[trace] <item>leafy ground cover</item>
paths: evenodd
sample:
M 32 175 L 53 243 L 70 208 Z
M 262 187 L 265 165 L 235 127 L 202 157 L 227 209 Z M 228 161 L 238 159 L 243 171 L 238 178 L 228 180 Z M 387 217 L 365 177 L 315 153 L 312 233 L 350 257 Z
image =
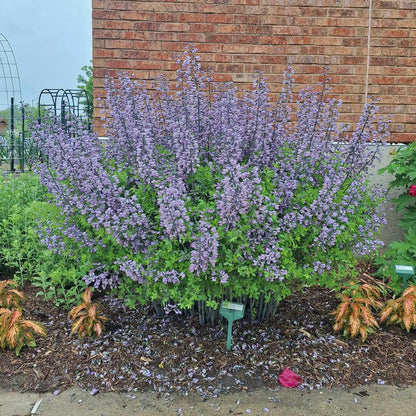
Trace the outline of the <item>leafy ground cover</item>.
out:
M 80 338 L 70 335 L 71 323 L 65 310 L 35 295 L 38 288 L 26 285 L 24 292 L 27 297 L 25 313 L 27 317 L 44 323 L 48 333 L 47 338 L 38 339 L 36 348 L 23 348 L 18 357 L 11 350 L 0 353 L 0 387 L 4 388 L 45 392 L 53 392 L 77 385 L 87 390 L 112 391 L 137 391 L 155 390 L 159 392 L 176 391 L 185 394 L 191 391 L 199 392 L 203 396 L 261 388 L 277 388 L 278 376 L 285 367 L 289 367 L 303 378 L 302 386 L 306 389 L 329 387 L 351 388 L 360 385 L 379 383 L 399 385 L 416 384 L 416 335 L 414 331 L 406 332 L 396 326 L 384 326 L 364 342 L 357 338 L 344 338 L 333 334 L 333 318 L 330 314 L 339 302 L 334 291 L 323 288 L 307 288 L 303 293 L 295 292 L 279 304 L 277 316 L 261 323 L 244 320 L 234 323 L 233 350 L 226 353 L 226 326 L 224 322 L 214 327 L 199 326 L 197 317 L 185 320 L 174 313 L 162 318 L 155 318 L 153 308 L 144 307 L 130 311 L 121 303 L 103 294 L 94 299 L 103 306 L 103 314 L 109 318 L 102 338 Z M 369 270 L 363 267 L 359 275 L 364 279 Z

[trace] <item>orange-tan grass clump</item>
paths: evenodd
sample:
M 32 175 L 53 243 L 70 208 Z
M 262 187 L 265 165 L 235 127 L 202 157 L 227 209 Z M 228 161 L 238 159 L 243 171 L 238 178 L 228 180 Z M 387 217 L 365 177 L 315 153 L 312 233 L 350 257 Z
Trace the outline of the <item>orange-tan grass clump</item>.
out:
M 379 325 L 373 313 L 373 309 L 378 310 L 384 305 L 381 299 L 381 294 L 385 289 L 383 284 L 375 281 L 372 283 L 364 283 L 350 282 L 350 285 L 343 292 L 340 296 L 341 302 L 336 310 L 331 315 L 335 315 L 334 330 L 336 332 L 344 329 L 344 336 L 354 337 L 360 334 L 362 341 L 365 341 L 368 335 L 375 332 Z
M 36 346 L 34 335 L 46 336 L 46 332 L 44 326 L 40 323 L 29 320 L 22 319 L 22 310 L 15 308 L 10 309 L 8 308 L 0 308 L 0 348 L 3 350 L 7 348 L 10 349 L 14 349 L 17 355 L 19 354 L 22 347 L 26 345 L 32 347 Z
M 5 308 L 18 308 L 21 301 L 25 300 L 24 294 L 17 289 L 17 285 L 18 286 L 16 282 L 12 280 L 5 280 L 0 282 L 0 307 Z
M 416 328 L 416 285 L 410 285 L 402 294 L 399 298 L 389 300 L 383 308 L 380 315 L 380 322 L 386 321 L 387 325 L 392 324 L 398 324 L 409 332 L 411 328 Z
M 71 334 L 77 333 L 82 338 L 90 336 L 94 333 L 99 337 L 101 334 L 103 329 L 103 325 L 108 319 L 100 314 L 100 306 L 96 303 L 91 302 L 92 291 L 88 286 L 82 296 L 82 300 L 83 302 L 73 308 L 69 313 L 69 317 L 71 317 L 73 324 L 71 330 Z

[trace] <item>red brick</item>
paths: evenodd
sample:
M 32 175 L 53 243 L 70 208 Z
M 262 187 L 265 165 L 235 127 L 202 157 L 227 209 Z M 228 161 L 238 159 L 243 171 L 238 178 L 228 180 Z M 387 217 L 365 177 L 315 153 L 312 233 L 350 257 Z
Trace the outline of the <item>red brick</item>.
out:
M 258 25 L 246 25 L 245 28 L 245 33 L 248 34 L 254 34 L 271 35 L 273 32 L 273 28 L 272 26 Z
M 400 66 L 398 67 L 405 66 L 416 67 L 416 53 L 415 53 L 413 57 L 412 58 L 400 57 L 396 58 L 395 61 L 396 65 Z M 416 52 L 416 49 L 415 51 Z
M 193 32 L 210 33 L 217 33 L 217 27 L 215 24 L 207 23 L 190 23 L 189 26 L 189 32 Z
M 299 45 L 307 44 L 309 45 L 313 43 L 313 38 L 308 36 L 291 36 L 285 38 L 288 44 Z
M 134 23 L 134 30 L 144 32 L 154 31 L 158 31 L 159 29 L 159 25 L 161 25 L 157 22 L 143 21 L 139 21 Z
M 135 30 L 130 30 L 132 31 L 122 31 L 121 34 L 120 39 L 126 39 L 145 40 L 149 40 L 148 33 L 144 32 L 139 32 Z
M 367 47 L 367 42 L 369 41 L 365 38 L 359 38 L 353 37 L 355 38 L 343 38 L 342 41 L 342 45 L 345 46 L 356 46 Z
M 259 36 L 253 35 L 232 35 L 232 42 L 236 44 L 238 43 L 245 44 L 257 44 L 259 41 Z
M 161 44 L 160 42 L 142 41 L 133 41 L 132 43 L 132 47 L 128 49 L 147 50 L 149 51 L 154 50 L 160 50 L 161 48 Z
M 122 52 L 122 51 L 115 49 L 93 48 L 93 57 L 98 58 L 118 58 Z
M 159 29 L 160 31 L 177 32 L 188 32 L 189 30 L 189 25 L 186 23 L 160 23 L 159 25 Z
M 178 36 L 178 33 L 170 32 L 162 32 L 152 31 L 150 32 L 144 32 L 146 35 L 146 39 L 144 40 L 153 41 L 176 41 Z M 141 33 L 143 33 L 142 32 L 138 32 Z
M 135 50 L 125 50 L 121 51 L 121 58 L 124 59 L 132 59 L 147 60 L 149 57 L 149 51 L 137 50 L 133 49 Z
M 217 64 L 216 66 L 216 70 L 220 72 L 227 72 L 231 73 L 231 72 L 235 73 L 239 72 L 243 72 L 244 69 L 244 65 L 242 64 Z
M 235 4 L 252 5 L 258 5 L 260 4 L 260 0 L 235 0 Z
M 103 10 L 96 9 L 92 10 L 92 19 L 102 19 L 109 20 L 120 19 L 120 13 L 119 11 L 109 10 Z
M 412 133 L 397 133 L 393 135 L 394 142 L 398 142 L 407 143 L 411 142 L 416 141 L 416 132 Z
M 392 30 L 383 29 L 383 36 L 393 38 L 408 38 L 409 36 L 409 31 L 404 29 Z
M 273 34 L 280 35 L 294 35 L 298 36 L 299 35 L 303 35 L 305 32 L 303 28 L 296 26 L 283 26 L 279 27 L 274 27 L 273 32 Z
M 103 23 L 103 28 L 106 29 L 120 29 L 124 30 L 129 29 L 133 29 L 134 27 L 134 23 L 133 21 L 115 20 L 104 20 Z
M 231 74 L 224 74 L 214 73 L 213 78 L 214 81 L 217 82 L 227 82 L 232 80 L 232 78 Z
M 104 7 L 104 0 L 92 0 L 92 9 L 103 9 Z
M 202 13 L 207 15 L 212 14 L 222 14 L 227 15 L 244 14 L 245 10 L 244 5 L 240 5 L 232 6 L 234 5 L 211 4 L 205 4 L 205 2 L 201 2 L 195 1 L 190 6 L 189 11 L 197 13 Z
M 362 65 L 366 64 L 367 60 L 367 57 L 365 56 L 343 56 L 341 60 L 341 63 L 345 65 Z
M 233 18 L 233 23 L 236 24 L 241 24 L 256 25 L 260 24 L 261 16 L 257 15 L 234 15 Z
M 204 23 L 206 20 L 206 16 L 202 14 L 192 13 L 189 13 L 185 14 L 178 14 L 177 19 L 178 22 L 195 23 Z
M 149 13 L 149 20 L 157 22 L 176 22 L 177 20 L 177 15 L 174 13 Z
M 232 43 L 233 39 L 233 36 L 229 34 L 206 34 L 205 37 L 206 42 L 209 43 L 214 44 L 216 43 L 221 44 L 228 43 Z
M 145 12 L 130 10 L 132 11 L 121 11 L 120 14 L 120 18 L 123 20 L 129 20 L 133 21 L 148 20 L 149 14 L 150 13 Z
M 333 17 L 355 17 L 357 16 L 356 9 L 350 8 L 351 9 L 343 8 L 335 8 L 333 9 L 329 9 L 327 12 L 328 16 Z M 360 13 L 358 13 L 362 16 L 366 11 L 361 10 L 360 8 Z
M 213 55 L 215 57 L 209 61 L 213 62 L 234 62 L 234 57 L 237 55 L 232 56 L 225 54 L 219 54 L 217 53 Z M 205 57 L 207 54 L 204 55 L 204 56 Z
M 115 69 L 122 69 L 120 70 L 126 69 L 130 69 L 134 67 L 134 62 L 130 60 L 124 59 L 116 59 L 118 60 L 112 59 L 113 60 L 108 59 L 106 62 L 106 68 Z
M 105 48 L 112 49 L 131 49 L 133 46 L 133 41 L 129 40 L 111 39 L 107 39 L 103 42 L 105 42 Z
M 221 24 L 223 25 L 218 25 L 217 28 L 218 33 L 244 33 L 244 27 L 243 25 L 225 24 Z
M 275 35 L 277 36 L 261 36 L 260 38 L 260 42 L 261 44 L 276 45 L 283 45 L 287 43 L 287 38 L 283 36 Z
M 115 1 L 107 0 L 105 3 L 105 8 L 109 9 L 110 10 L 132 10 L 134 7 L 134 3 L 128 0 L 126 1 Z
M 94 31 L 95 39 L 120 39 L 121 35 L 121 31 L 117 30 L 111 30 L 97 29 Z
M 206 22 L 209 23 L 223 23 L 221 24 L 233 23 L 234 17 L 233 19 L 233 15 L 221 14 L 207 14 L 206 17 Z
M 155 61 L 159 61 L 172 60 L 173 58 L 172 54 L 167 52 L 161 51 L 149 51 L 149 60 Z
M 250 88 L 254 71 L 259 70 L 267 75 L 272 99 L 277 99 L 281 86 L 282 74 L 289 63 L 295 68 L 296 91 L 318 81 L 324 65 L 329 65 L 332 82 L 331 96 L 341 98 L 345 104 L 341 114 L 341 121 L 355 123 L 363 105 L 367 67 L 368 13 L 370 0 L 307 0 L 147 0 L 92 0 L 93 30 L 94 97 L 103 92 L 103 76 L 108 72 L 115 75 L 121 70 L 128 70 L 141 79 L 154 79 L 164 70 L 168 79 L 173 79 L 177 65 L 173 55 L 180 53 L 190 43 L 198 48 L 203 66 L 213 66 L 216 81 L 233 81 L 240 87 Z M 414 117 L 416 106 L 416 9 L 412 0 L 373 0 L 369 78 L 368 92 L 380 98 L 382 114 L 395 114 L 392 125 L 393 140 L 414 140 L 416 136 L 416 123 Z M 95 112 L 96 120 L 100 116 Z
M 179 42 L 187 42 L 192 43 L 205 42 L 206 40 L 206 36 L 210 36 L 202 33 L 179 33 L 175 36 Z
M 330 27 L 328 30 L 328 35 L 332 36 L 347 37 L 355 36 L 355 28 L 351 27 Z

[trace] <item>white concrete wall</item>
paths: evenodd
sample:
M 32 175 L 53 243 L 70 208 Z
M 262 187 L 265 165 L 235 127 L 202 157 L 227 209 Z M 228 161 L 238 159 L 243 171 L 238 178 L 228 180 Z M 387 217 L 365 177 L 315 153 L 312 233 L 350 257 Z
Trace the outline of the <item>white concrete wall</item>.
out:
M 398 223 L 401 216 L 397 213 L 395 204 L 390 201 L 401 193 L 401 191 L 397 189 L 393 189 L 388 192 L 386 205 L 387 213 L 387 223 L 381 231 L 379 238 L 387 245 L 393 241 L 403 239 L 403 232 Z M 382 148 L 382 158 L 370 171 L 370 176 L 369 178 L 371 183 L 383 186 L 387 190 L 390 183 L 394 176 L 388 173 L 378 174 L 378 170 L 388 165 L 392 159 L 395 152 L 404 145 L 398 144 L 389 144 Z

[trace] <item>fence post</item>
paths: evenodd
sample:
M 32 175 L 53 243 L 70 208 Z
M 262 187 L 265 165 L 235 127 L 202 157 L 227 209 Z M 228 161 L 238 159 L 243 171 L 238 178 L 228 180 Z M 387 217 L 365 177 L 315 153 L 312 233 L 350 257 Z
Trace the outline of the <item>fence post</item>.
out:
M 10 118 L 10 123 L 11 121 L 10 128 L 10 171 L 13 172 L 15 171 L 14 150 L 15 152 L 14 145 L 14 128 L 15 130 L 14 121 L 14 97 L 11 97 Z
M 22 126 L 21 139 L 21 154 L 20 163 L 21 171 L 23 174 L 25 167 L 25 107 L 23 103 L 22 102 L 21 109 L 21 122 Z
M 66 132 L 66 103 L 64 99 L 63 99 L 61 103 L 61 121 L 62 127 L 63 125 Z

